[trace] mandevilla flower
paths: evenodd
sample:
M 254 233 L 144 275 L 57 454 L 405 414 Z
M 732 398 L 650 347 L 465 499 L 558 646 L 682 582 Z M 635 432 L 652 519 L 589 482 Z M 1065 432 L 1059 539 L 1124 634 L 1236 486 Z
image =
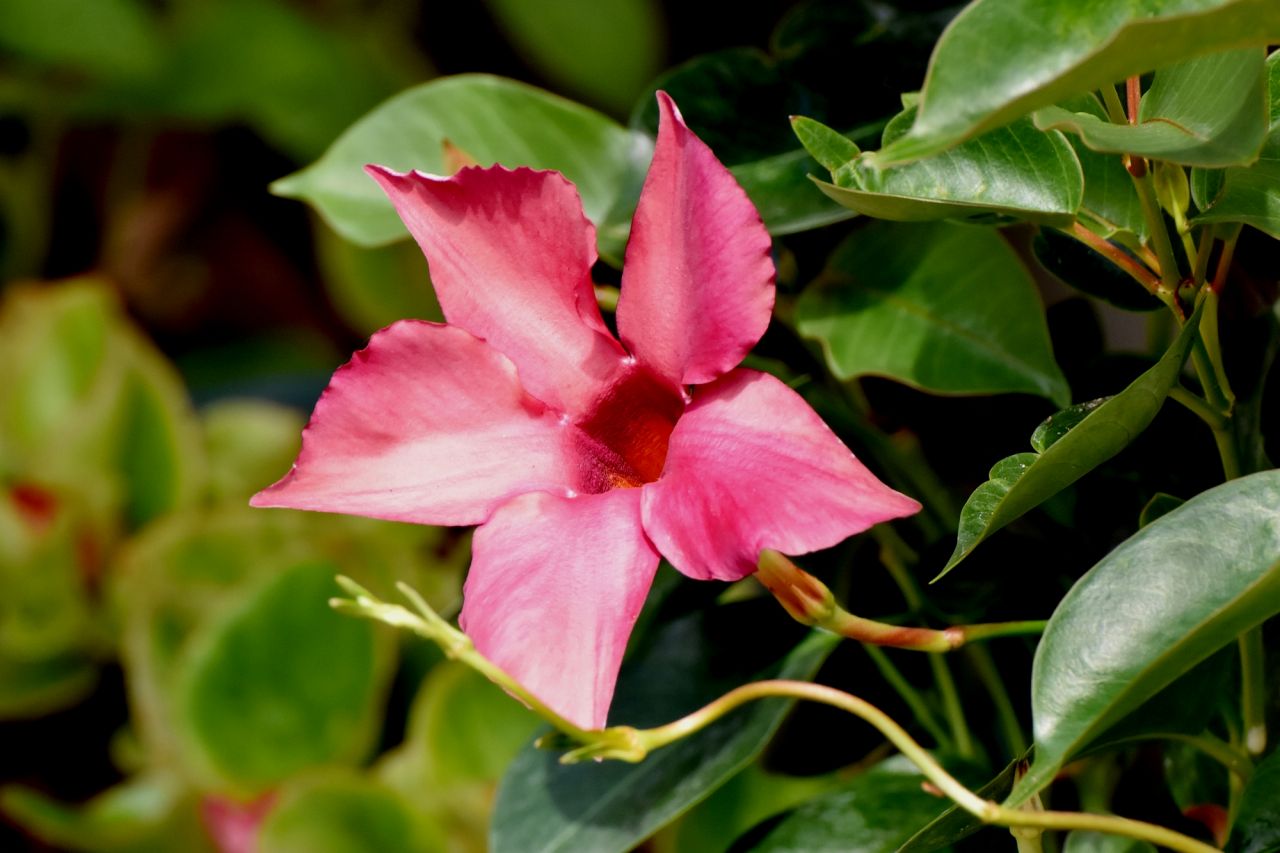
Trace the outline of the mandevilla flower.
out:
M 469 167 L 448 178 L 369 167 L 429 260 L 431 276 L 448 325 L 403 320 L 379 332 L 334 377 L 315 409 L 294 467 L 281 481 L 255 496 L 252 504 L 340 512 L 427 524 L 478 525 L 460 622 L 479 650 L 566 718 L 587 729 L 604 725 L 627 640 L 662 556 L 690 578 L 735 581 L 752 573 L 763 548 L 794 555 L 828 547 L 879 522 L 917 512 L 920 505 L 876 480 L 797 394 L 770 375 L 736 367 L 768 326 L 775 295 L 770 239 L 752 203 L 706 145 L 688 129 L 669 96 L 659 92 L 660 130 L 632 227 L 616 315 L 621 343 L 607 330 L 597 306 L 590 271 L 596 259 L 595 234 L 573 185 L 556 172 Z

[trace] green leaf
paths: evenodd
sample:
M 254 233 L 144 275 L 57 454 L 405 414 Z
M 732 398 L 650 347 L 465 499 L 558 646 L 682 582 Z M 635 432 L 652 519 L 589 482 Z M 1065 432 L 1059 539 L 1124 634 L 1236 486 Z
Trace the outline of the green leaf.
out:
M 351 774 L 330 773 L 323 776 L 291 784 L 281 793 L 279 801 L 266 816 L 256 836 L 257 849 L 265 853 L 365 853 L 369 851 L 403 851 L 407 853 L 432 853 L 445 847 L 434 828 L 412 809 L 409 803 L 392 791 L 373 781 Z
M 1038 453 L 1020 453 L 995 463 L 988 482 L 977 488 L 962 508 L 955 550 L 938 578 L 949 572 L 989 536 L 1059 492 L 1119 452 L 1130 443 L 1152 422 L 1176 382 L 1195 338 L 1200 315 L 1197 310 L 1161 359 L 1116 396 L 1076 406 L 1052 417 L 1038 428 L 1032 446 L 1039 444 Z
M 1139 531 L 1102 560 L 1072 587 L 1052 616 L 1035 655 L 1032 679 L 1032 702 L 1036 760 L 1009 800 L 1020 804 L 1051 781 L 1063 764 L 1126 714 L 1226 644 L 1280 610 L 1280 472 L 1268 471 L 1237 479 L 1203 493 Z
M 925 390 L 945 394 L 972 394 L 1014 392 L 1038 394 L 1063 403 L 1069 398 L 1069 388 L 1053 358 L 1043 313 L 1034 282 L 1009 245 L 994 231 L 943 223 L 908 225 L 876 221 L 855 232 L 835 250 L 821 276 L 801 295 L 796 307 L 797 327 L 803 336 L 819 340 L 832 371 L 843 380 L 863 375 L 885 376 Z
M 757 824 L 830 790 L 841 782 L 837 773 L 818 776 L 790 776 L 766 772 L 758 761 L 740 772 L 694 808 L 679 821 L 675 835 L 675 849 L 712 852 L 733 849 L 734 840 Z
M 1041 132 L 1028 120 L 1021 120 L 924 160 L 882 169 L 870 154 L 860 154 L 831 170 L 832 183 L 814 179 L 820 189 L 838 203 L 865 215 L 883 219 L 910 221 L 1001 215 L 1066 226 L 1072 222 L 1084 194 L 1084 176 L 1070 143 L 1058 131 Z M 819 129 L 811 118 L 793 121 L 798 136 L 817 160 L 833 164 L 841 147 L 828 127 Z M 917 113 L 913 106 L 895 117 L 885 129 L 885 143 L 901 135 Z
M 1280 51 L 1272 54 L 1267 61 L 1270 96 L 1270 128 L 1257 162 L 1245 168 L 1230 168 L 1221 173 L 1193 170 L 1192 187 L 1202 212 L 1192 220 L 1192 224 L 1239 222 L 1250 225 L 1276 239 L 1280 239 Z
M 736 165 L 730 170 L 759 212 L 771 235 L 778 236 L 801 232 L 846 220 L 854 216 L 854 212 L 832 201 L 821 193 L 815 191 L 809 176 L 816 166 L 808 153 L 802 150 L 795 150 L 752 162 Z
M 1068 0 L 976 0 L 956 17 L 936 46 L 922 92 L 922 110 L 910 133 L 876 155 L 884 165 L 928 156 L 968 138 L 1070 97 L 1123 79 L 1204 54 L 1280 41 L 1280 7 L 1271 0 L 1100 0 L 1086 4 Z
M 1148 842 L 1116 835 L 1076 830 L 1067 835 L 1063 848 L 1063 853 L 1157 853 L 1156 848 Z
M 121 344 L 127 352 L 129 370 L 121 403 L 122 420 L 117 463 L 124 479 L 125 495 L 124 514 L 130 526 L 137 529 L 158 516 L 192 505 L 199 495 L 204 473 L 203 447 L 197 421 L 185 388 L 176 371 L 148 341 L 128 330 L 120 330 Z
M 1273 853 L 1280 850 L 1280 751 L 1273 751 L 1269 756 L 1256 766 L 1253 774 L 1241 797 L 1231 836 L 1226 848 L 1231 853 Z
M 624 113 L 661 68 L 664 39 L 663 9 L 655 0 L 601 0 L 587 4 L 576 0 L 544 0 L 535 5 L 515 0 L 486 0 L 486 6 L 524 58 L 560 88 L 616 113 Z
M 384 194 L 362 169 L 371 162 L 404 171 L 413 169 L 438 174 L 445 172 L 441 143 L 448 139 L 480 163 L 558 170 L 576 184 L 588 217 L 599 225 L 627 187 L 629 173 L 642 173 L 651 151 L 649 138 L 622 127 L 602 114 L 525 84 L 489 75 L 468 74 L 445 78 L 411 88 L 383 103 L 347 130 L 316 163 L 271 185 L 275 193 L 308 201 L 340 235 L 363 246 L 378 246 L 407 237 L 407 232 Z M 617 253 L 626 239 L 626 229 L 599 231 L 600 244 Z
M 38 718 L 74 704 L 89 694 L 98 682 L 98 667 L 85 656 L 73 654 L 35 660 L 15 660 L 6 655 L 0 655 L 0 720 Z
M 340 237 L 324 224 L 318 223 L 314 230 L 317 259 L 323 273 L 327 293 L 335 308 L 355 331 L 367 336 L 399 320 L 409 318 L 440 322 L 444 319 L 432 286 L 422 252 L 415 242 L 409 241 L 371 248 L 356 245 Z
M 1093 150 L 1118 154 L 1127 153 L 1183 165 L 1210 167 L 1246 165 L 1256 160 L 1266 132 L 1268 109 L 1264 48 L 1252 48 L 1198 57 L 1157 71 L 1150 89 L 1143 95 L 1137 124 L 1117 124 L 1091 112 L 1079 113 L 1056 106 L 1041 109 L 1032 116 L 1037 128 L 1065 130 L 1077 135 Z
M 57 802 L 34 790 L 18 786 L 0 788 L 0 810 L 39 839 L 60 849 L 92 851 L 98 853 L 159 853 L 177 848 L 194 853 L 211 853 L 214 849 L 201 825 L 196 800 L 175 777 L 162 774 L 150 774 L 134 777 L 96 796 L 83 805 L 72 806 Z
M 780 700 L 769 700 L 743 708 L 703 731 L 660 750 L 634 766 L 620 763 L 561 765 L 557 755 L 529 747 L 517 757 L 500 786 L 491 828 L 490 847 L 494 852 L 547 853 L 551 851 L 627 851 L 717 789 L 760 754 L 792 703 Z M 671 623 L 623 672 L 610 721 L 643 726 L 665 723 L 692 711 L 735 685 L 762 677 L 809 679 L 836 644 L 833 636 L 811 634 L 779 664 L 763 670 L 756 668 L 786 628 L 762 630 L 772 613 L 751 603 L 725 606 Z
M 338 614 L 326 604 L 336 589 L 332 579 L 338 569 L 331 561 L 299 565 L 283 573 L 194 642 L 175 686 L 180 732 L 200 775 L 218 786 L 249 792 L 261 791 L 310 766 L 359 760 L 370 747 L 380 718 L 379 700 L 387 662 L 374 625 Z
M 497 781 L 540 724 L 540 719 L 475 671 L 460 664 L 447 662 L 434 667 L 420 689 L 412 710 L 406 744 L 399 757 L 403 765 L 418 765 L 413 775 L 421 786 L 449 786 L 472 781 Z M 392 770 L 390 774 L 404 776 L 403 771 Z
M 395 25 L 379 16 L 344 14 L 335 9 L 302 8 L 279 0 L 221 0 L 215 3 L 173 3 L 164 21 L 166 37 L 160 59 L 145 78 L 111 81 L 88 90 L 71 104 L 77 118 L 102 121 L 173 119 L 211 124 L 249 123 L 262 137 L 302 162 L 318 156 L 348 125 L 388 96 L 419 77 L 425 70 L 415 66 L 409 44 Z M 90 41 L 104 41 L 100 34 Z
M 252 494 L 274 482 L 289 466 L 296 456 L 305 419 L 300 411 L 263 400 L 245 399 L 230 399 L 216 402 L 202 409 L 201 418 L 208 468 L 207 489 L 214 500 L 247 500 Z
M 953 803 L 940 815 L 909 838 L 898 849 L 898 853 L 929 853 L 950 846 L 987 826 L 981 820 Z M 975 792 L 984 799 L 998 802 L 1004 799 L 1013 788 L 1020 768 L 1027 760 L 1028 753 L 1007 765 L 997 776 Z
M 6 0 L 0 7 L 0 47 L 30 61 L 71 68 L 101 77 L 135 77 L 154 72 L 160 56 L 159 34 L 145 4 L 134 0 L 94 0 L 88 4 L 80 0 Z
M 1185 503 L 1184 499 L 1162 492 L 1157 492 L 1148 502 L 1140 513 L 1139 522 L 1139 527 L 1144 527 Z
M 400 534 L 424 528 L 288 511 L 263 511 L 235 505 L 217 510 L 176 514 L 156 521 L 134 539 L 112 573 L 112 599 L 120 604 L 121 650 L 139 737 L 149 757 L 211 787 L 249 792 L 264 779 L 313 760 L 350 760 L 360 757 L 368 741 L 388 671 L 390 648 L 328 609 L 333 574 L 341 571 L 380 589 L 394 577 L 408 578 L 419 563 L 419 543 Z M 273 740 L 280 727 L 298 728 Z
M 923 788 L 925 780 L 916 766 L 901 756 L 895 756 L 858 775 L 839 789 L 810 800 L 789 813 L 751 850 L 756 853 L 894 853 L 911 837 L 947 809 L 949 801 Z

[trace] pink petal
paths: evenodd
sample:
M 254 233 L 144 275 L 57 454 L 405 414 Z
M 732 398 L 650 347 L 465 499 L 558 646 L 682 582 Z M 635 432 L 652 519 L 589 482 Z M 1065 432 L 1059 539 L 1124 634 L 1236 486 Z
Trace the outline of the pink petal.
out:
M 644 528 L 662 555 L 684 574 L 699 579 L 736 580 L 754 572 L 760 551 L 767 548 L 794 555 L 828 547 L 879 522 L 916 513 L 921 505 L 887 487 L 865 468 L 800 396 L 772 376 L 739 368 L 700 391 L 673 431 L 662 479 L 644 487 L 643 512 Z
M 401 321 L 374 335 L 369 345 L 335 373 L 303 434 L 302 449 L 292 470 L 279 482 L 254 496 L 251 505 L 327 511 L 430 524 L 463 525 L 480 523 L 510 497 L 534 490 L 566 491 L 578 487 L 573 440 L 556 415 L 522 390 L 513 365 L 500 353 L 462 329 L 418 321 Z
M 621 489 L 571 498 L 531 493 L 502 506 L 474 535 L 472 564 L 466 581 L 461 624 L 479 650 L 564 717 L 584 728 L 603 728 L 627 640 L 650 587 L 659 559 L 640 527 L 639 489 Z
M 592 401 L 600 384 L 613 374 L 624 354 L 602 322 L 589 271 L 596 258 L 594 226 L 585 218 L 576 188 L 559 173 L 499 167 L 462 169 L 449 179 L 413 172 L 404 175 L 376 165 L 366 170 L 381 185 L 428 259 L 432 281 L 446 320 L 487 341 L 516 364 L 523 386 L 535 397 L 560 411 L 578 413 Z
M 635 214 L 625 260 L 617 318 L 621 339 L 638 359 L 676 385 L 707 383 L 736 366 L 762 336 L 768 324 L 774 299 L 774 267 L 770 257 L 771 241 L 754 206 L 726 168 L 721 165 L 709 148 L 688 129 L 668 94 L 657 92 L 661 121 L 654 155 Z

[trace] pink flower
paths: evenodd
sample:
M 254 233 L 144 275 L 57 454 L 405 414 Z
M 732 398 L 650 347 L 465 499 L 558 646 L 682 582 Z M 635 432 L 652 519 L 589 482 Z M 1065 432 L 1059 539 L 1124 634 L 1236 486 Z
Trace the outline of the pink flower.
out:
M 662 555 L 690 578 L 734 581 L 753 573 L 762 548 L 795 554 L 826 548 L 876 523 L 916 512 L 920 505 L 877 481 L 797 394 L 770 375 L 736 367 L 767 328 L 774 299 L 770 238 L 745 193 L 707 147 L 687 128 L 670 97 L 659 92 L 660 131 L 627 246 L 617 318 L 621 343 L 610 334 L 597 307 L 589 271 L 596 259 L 595 234 L 573 185 L 557 172 L 469 167 L 448 178 L 369 167 L 429 260 L 432 280 L 449 325 L 403 320 L 378 333 L 334 377 L 315 409 L 294 467 L 281 481 L 255 496 L 252 504 L 340 512 L 428 524 L 479 525 L 460 623 L 482 652 L 565 717 L 583 727 L 603 726 L 626 643 Z

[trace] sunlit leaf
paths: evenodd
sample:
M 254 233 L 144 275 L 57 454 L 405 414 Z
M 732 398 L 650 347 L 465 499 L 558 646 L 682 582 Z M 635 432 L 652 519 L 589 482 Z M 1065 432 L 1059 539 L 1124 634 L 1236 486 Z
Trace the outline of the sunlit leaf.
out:
M 1150 89 L 1143 95 L 1137 124 L 1119 124 L 1090 112 L 1075 112 L 1056 106 L 1040 109 L 1033 116 L 1037 128 L 1064 130 L 1080 137 L 1086 146 L 1097 151 L 1118 154 L 1127 153 L 1183 165 L 1218 167 L 1249 164 L 1256 158 L 1266 132 L 1268 109 L 1264 49 L 1259 47 L 1198 57 L 1157 71 Z
M 936 155 L 897 167 L 882 168 L 860 153 L 840 165 L 834 159 L 840 147 L 835 131 L 809 119 L 793 119 L 793 128 L 810 153 L 831 170 L 831 182 L 815 181 L 821 190 L 843 206 L 872 217 L 904 221 L 1005 216 L 1069 226 L 1082 199 L 1085 185 L 1081 168 L 1069 143 L 1058 131 L 1041 132 L 1028 120 L 1021 120 Z M 895 117 L 885 129 L 885 144 L 903 134 L 917 113 L 912 107 Z
M 885 164 L 923 157 L 1063 99 L 1196 56 L 1231 49 L 1265 45 L 1280 39 L 1280 6 L 1269 0 L 1106 0 L 1085 4 L 1071 0 L 976 0 L 955 19 L 936 46 L 923 87 L 921 112 L 910 133 L 877 155 Z
M 1198 187 L 1197 202 L 1204 210 L 1193 220 L 1193 224 L 1241 222 L 1256 228 L 1276 239 L 1280 239 L 1280 51 L 1272 54 L 1267 60 L 1270 96 L 1270 128 L 1257 162 L 1247 167 L 1230 168 L 1220 173 L 1194 170 L 1192 180 L 1193 191 Z
M 472 74 L 444 78 L 409 89 L 379 106 L 347 130 L 315 164 L 272 185 L 275 192 L 310 202 L 340 235 L 363 246 L 376 246 L 407 238 L 407 232 L 384 194 L 362 169 L 371 162 L 404 171 L 414 169 L 439 175 L 445 171 L 442 143 L 447 139 L 481 163 L 559 170 L 578 186 L 587 216 L 599 225 L 630 183 L 638 185 L 631 173 L 644 174 L 652 146 L 647 136 L 628 130 L 600 113 L 525 84 L 493 76 Z M 627 234 L 625 228 L 615 232 L 600 229 L 600 244 L 617 254 Z

